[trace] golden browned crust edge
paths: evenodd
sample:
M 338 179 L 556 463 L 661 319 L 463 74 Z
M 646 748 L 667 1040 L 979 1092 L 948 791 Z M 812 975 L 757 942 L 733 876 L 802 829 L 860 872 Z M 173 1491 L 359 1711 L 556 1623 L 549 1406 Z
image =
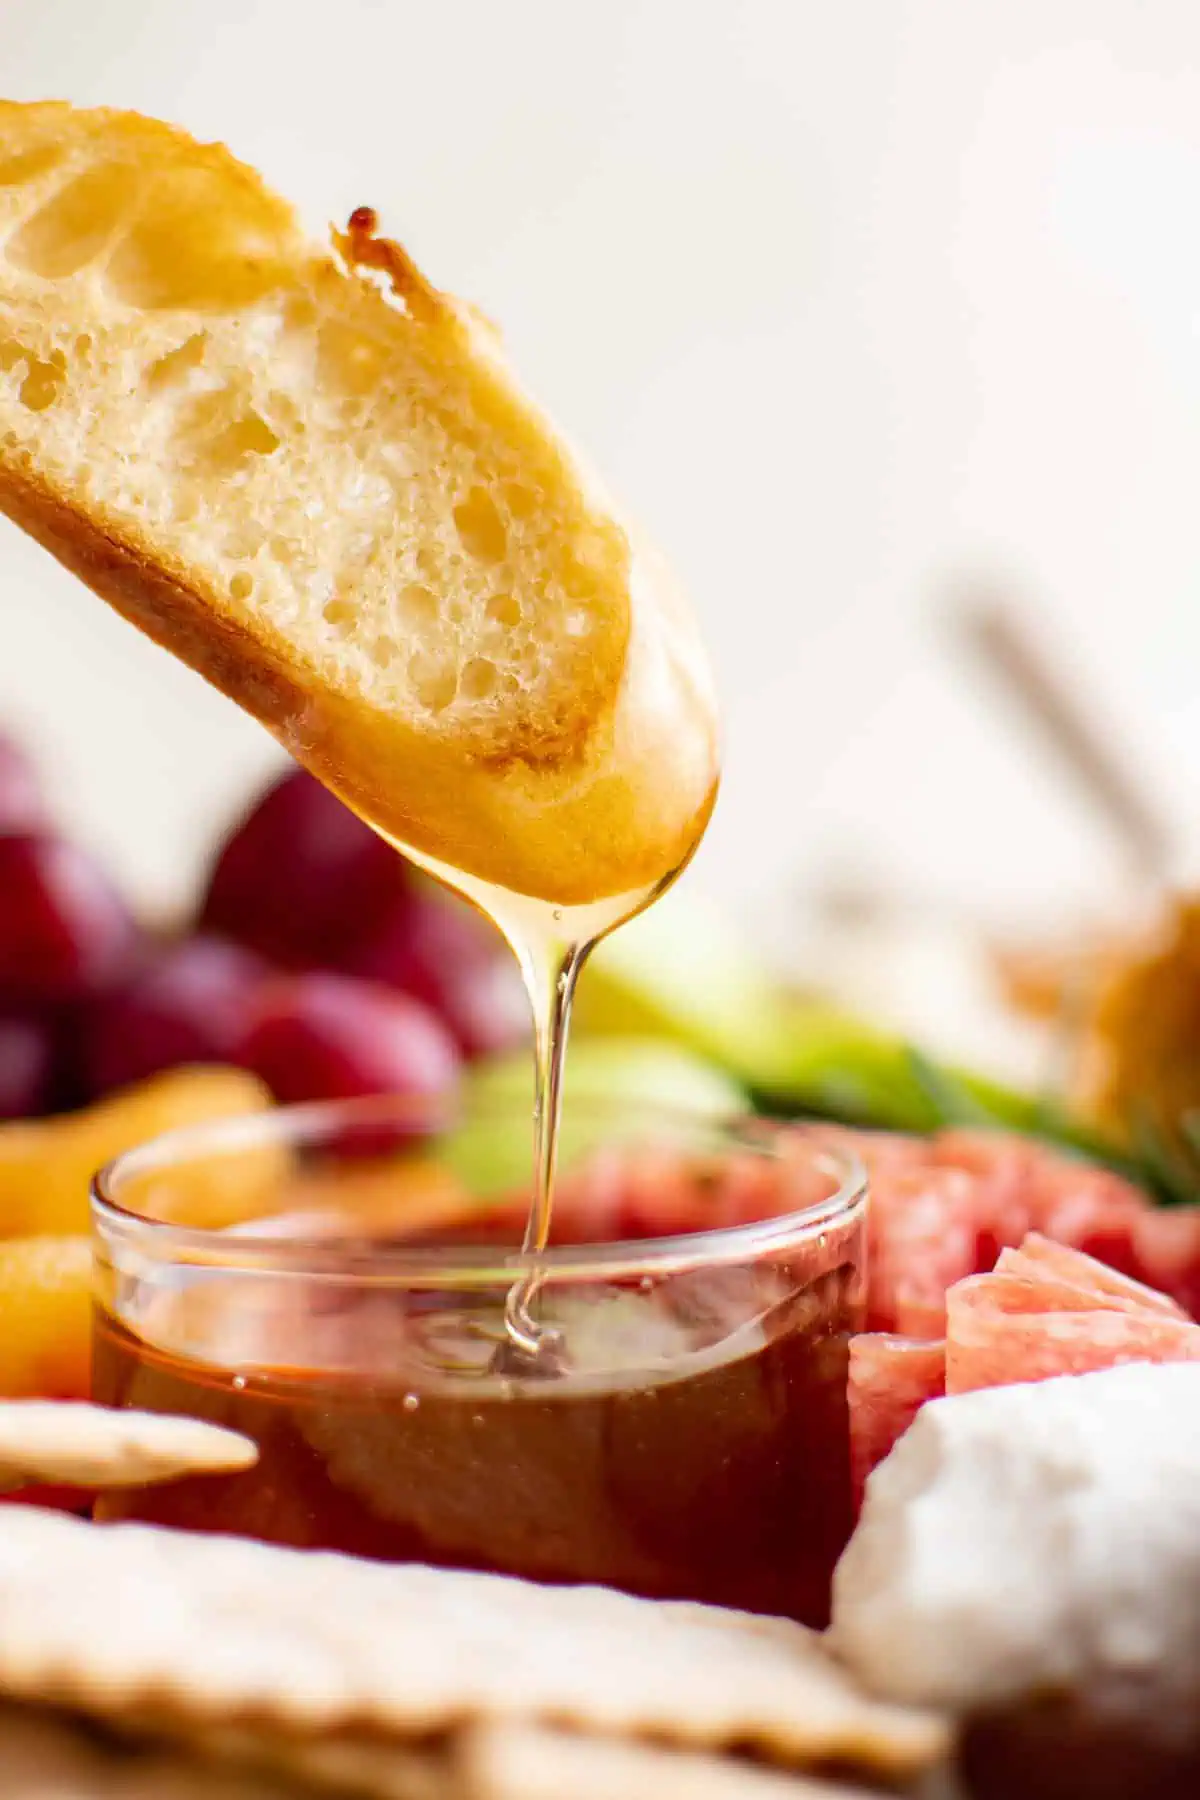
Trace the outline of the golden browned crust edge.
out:
M 268 726 L 290 748 L 295 747 L 271 719 L 299 719 L 308 703 L 306 693 L 295 672 L 251 633 L 216 609 L 203 595 L 150 557 L 131 540 L 104 529 L 93 517 L 36 477 L 22 473 L 0 460 L 0 510 L 124 617 Z

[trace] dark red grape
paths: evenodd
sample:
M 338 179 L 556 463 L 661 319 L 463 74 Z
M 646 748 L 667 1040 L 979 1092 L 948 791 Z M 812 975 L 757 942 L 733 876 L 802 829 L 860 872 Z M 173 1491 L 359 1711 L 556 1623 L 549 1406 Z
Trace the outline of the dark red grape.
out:
M 0 997 L 21 1003 L 70 1001 L 116 983 L 131 966 L 138 949 L 139 933 L 131 912 L 103 869 L 86 850 L 54 835 L 34 834 L 0 835 Z
M 53 1029 L 46 1022 L 20 1015 L 0 1015 L 0 1120 L 29 1117 L 45 1111 L 51 1103 L 55 1080 L 55 1043 Z
M 0 832 L 27 832 L 37 829 L 46 821 L 46 810 L 40 782 L 30 760 L 13 739 L 0 733 Z
M 82 1058 L 87 1088 L 93 1096 L 132 1083 L 161 1070 L 182 1064 L 232 1061 L 251 1020 L 261 987 L 269 974 L 268 965 L 250 949 L 215 938 L 201 936 L 167 946 L 116 993 L 97 1002 L 84 1028 Z
M 459 970 L 447 970 L 436 987 L 438 1011 L 453 1033 L 464 1056 L 470 1059 L 507 1052 L 533 1037 L 529 1002 L 515 962 L 501 957 L 466 979 Z
M 402 901 L 410 873 L 402 859 L 306 771 L 297 769 L 285 775 L 267 791 L 225 844 L 213 868 L 200 915 L 201 927 L 236 940 L 277 962 L 300 968 L 333 964 L 348 937 L 374 929 L 378 921 Z
M 281 1103 L 394 1093 L 422 1097 L 444 1096 L 457 1079 L 458 1057 L 454 1041 L 440 1021 L 419 1002 L 376 985 L 341 975 L 311 973 L 278 979 L 263 990 L 256 1016 L 239 1046 L 236 1061 L 261 1076 Z
M 408 993 L 436 1012 L 447 1023 L 465 1057 L 473 1057 L 512 1048 L 529 1035 L 529 1009 L 515 959 L 497 930 L 466 903 L 415 872 L 408 895 L 374 934 L 353 942 L 340 963 L 349 972 Z

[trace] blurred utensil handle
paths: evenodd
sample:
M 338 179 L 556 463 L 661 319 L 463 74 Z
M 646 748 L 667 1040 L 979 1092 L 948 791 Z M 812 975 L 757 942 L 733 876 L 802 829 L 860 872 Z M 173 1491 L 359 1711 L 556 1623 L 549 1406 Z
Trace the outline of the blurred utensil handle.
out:
M 953 598 L 951 617 L 956 631 L 994 680 L 998 681 L 1104 823 L 1142 876 L 1159 883 L 1167 877 L 1175 848 L 1174 835 L 1140 781 L 1087 706 L 1078 679 L 1072 679 L 1032 637 L 1015 607 L 996 590 L 981 586 L 960 588 Z

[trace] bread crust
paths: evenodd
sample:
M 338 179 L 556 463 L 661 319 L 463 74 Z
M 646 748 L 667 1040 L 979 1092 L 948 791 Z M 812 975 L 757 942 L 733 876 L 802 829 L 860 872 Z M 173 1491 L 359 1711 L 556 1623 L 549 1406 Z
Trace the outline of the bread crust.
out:
M 653 853 L 638 864 L 628 843 L 596 841 L 596 810 L 586 780 L 574 799 L 559 800 L 555 851 L 549 866 L 542 836 L 527 859 L 520 836 L 512 833 L 511 789 L 505 788 L 494 765 L 464 757 L 448 770 L 444 751 L 435 757 L 394 719 L 341 698 L 304 670 L 290 649 L 277 649 L 220 610 L 203 594 L 121 533 L 105 529 L 93 515 L 53 491 L 43 480 L 0 463 L 0 510 L 128 621 L 171 652 L 263 724 L 281 744 L 399 844 L 454 869 L 463 868 L 498 886 L 572 905 L 595 900 L 598 878 L 614 893 L 661 880 L 662 840 L 653 840 Z M 667 851 L 672 870 L 687 859 L 698 834 L 690 820 Z M 429 797 L 441 793 L 448 828 L 441 837 L 428 832 Z M 419 816 L 409 811 L 404 797 L 415 785 L 423 795 Z M 510 780 L 518 784 L 522 773 L 519 758 L 508 757 Z M 715 803 L 715 780 L 704 801 L 702 823 Z M 389 788 L 395 799 L 381 812 L 379 794 Z M 395 781 L 381 780 L 381 770 L 395 768 Z M 536 792 L 529 792 L 530 815 L 537 813 Z
M 255 717 L 263 719 L 299 717 L 305 709 L 305 692 L 296 665 L 269 651 L 265 643 L 213 605 L 209 599 L 126 536 L 104 527 L 95 516 L 55 492 L 45 480 L 0 461 L 0 510 L 146 636 L 172 652 Z

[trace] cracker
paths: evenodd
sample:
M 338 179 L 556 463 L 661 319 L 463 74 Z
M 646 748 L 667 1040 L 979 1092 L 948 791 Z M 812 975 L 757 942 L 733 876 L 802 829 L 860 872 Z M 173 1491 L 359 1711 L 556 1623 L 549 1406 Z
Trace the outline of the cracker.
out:
M 195 1419 L 99 1407 L 80 1402 L 0 1401 L 0 1491 L 11 1491 L 36 1482 L 96 1489 L 163 1482 L 187 1475 L 230 1472 L 248 1468 L 257 1461 L 257 1445 L 239 1434 Z
M 445 1741 L 429 1746 L 398 1745 L 352 1736 L 309 1741 L 269 1736 L 250 1730 L 210 1728 L 191 1740 L 200 1754 L 256 1770 L 303 1780 L 322 1794 L 336 1794 L 346 1800 L 669 1800 L 884 1800 L 880 1792 L 710 1754 L 568 1732 L 542 1726 L 504 1722 L 472 1726 Z
M 5 1800 L 308 1800 L 311 1790 L 289 1783 L 200 1762 L 173 1752 L 145 1752 L 102 1741 L 74 1720 L 42 1710 L 0 1706 L 0 1788 Z
M 555 1589 L 497 1576 L 376 1563 L 140 1526 L 93 1524 L 33 1508 L 0 1508 L 0 1695 L 45 1698 L 105 1717 L 138 1714 L 169 1720 L 242 1723 L 287 1736 L 356 1731 L 394 1741 L 427 1738 L 473 1721 L 521 1720 L 698 1747 L 736 1746 L 795 1767 L 833 1765 L 905 1777 L 938 1761 L 947 1746 L 947 1725 L 932 1714 L 873 1701 L 828 1657 L 816 1635 L 799 1626 L 745 1620 L 714 1609 L 658 1604 L 595 1588 Z
M 353 1800 L 467 1800 L 461 1777 L 451 1758 L 448 1744 L 429 1746 L 393 1743 L 351 1735 L 311 1739 L 288 1737 L 240 1727 L 210 1726 L 190 1733 L 175 1727 L 175 1735 L 203 1758 L 279 1777 L 297 1780 L 320 1795 L 333 1794 Z
M 476 1728 L 465 1737 L 458 1760 L 465 1794 L 472 1800 L 880 1800 L 879 1790 L 871 1791 L 701 1753 L 627 1741 L 595 1739 L 534 1726 L 495 1725 Z
M 704 1753 L 562 1731 L 534 1725 L 497 1723 L 472 1727 L 440 1748 L 400 1747 L 357 1739 L 337 1739 L 312 1743 L 221 1735 L 209 1747 L 243 1765 L 303 1779 L 320 1791 L 358 1800 L 884 1800 L 880 1792 Z

